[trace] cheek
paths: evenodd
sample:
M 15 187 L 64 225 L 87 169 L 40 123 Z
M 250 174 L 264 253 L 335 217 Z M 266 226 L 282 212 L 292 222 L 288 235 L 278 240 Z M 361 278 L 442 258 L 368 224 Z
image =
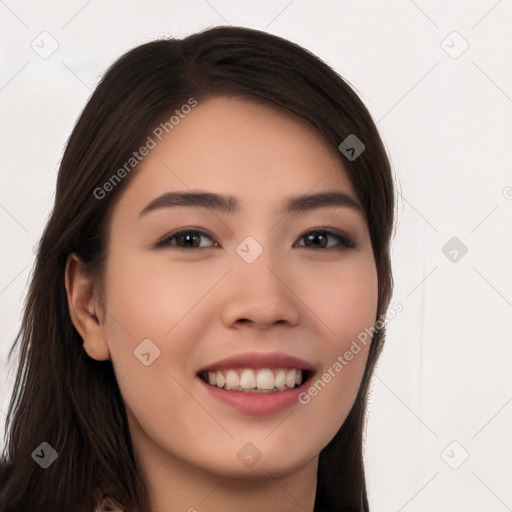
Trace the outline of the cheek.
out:
M 135 346 L 146 338 L 160 340 L 169 336 L 169 332 L 188 314 L 193 314 L 193 309 L 198 302 L 218 280 L 218 272 L 201 272 L 202 268 L 191 266 L 185 267 L 175 263 L 170 263 L 163 258 L 146 258 L 134 256 L 125 256 L 116 258 L 114 254 L 109 264 L 106 275 L 106 284 L 108 292 L 107 308 L 111 316 L 110 326 L 113 349 L 116 350 L 116 339 L 128 339 Z
M 340 265 L 333 265 L 327 272 L 325 267 L 319 266 L 311 268 L 308 274 L 308 278 L 302 281 L 301 287 L 297 289 L 297 295 L 303 299 L 321 325 L 323 325 L 324 339 L 328 351 L 332 349 L 339 350 L 350 344 L 350 340 L 355 337 L 366 328 L 373 326 L 376 318 L 378 299 L 378 277 L 373 257 L 359 257 L 348 259 Z
M 311 417 L 319 417 L 330 418 L 322 425 L 313 425 L 320 437 L 328 430 L 330 437 L 334 435 L 346 418 L 353 404 L 360 386 L 366 363 L 375 323 L 378 299 L 378 279 L 373 257 L 350 262 L 338 273 L 334 272 L 326 276 L 325 269 L 310 277 L 318 284 L 314 288 L 309 285 L 309 292 L 304 289 L 303 294 L 309 298 L 309 304 L 315 304 L 315 312 L 324 328 L 324 335 L 321 341 L 322 345 L 323 362 L 322 367 L 308 389 L 300 396 L 300 401 L 305 407 Z
M 163 261 L 156 263 L 148 258 L 126 255 L 119 257 L 113 254 L 108 264 L 105 277 L 107 290 L 107 318 L 105 331 L 121 392 L 127 408 L 144 425 L 144 429 L 156 436 L 159 428 L 175 416 L 174 421 L 166 427 L 176 435 L 187 427 L 182 424 L 188 419 L 175 414 L 176 410 L 188 411 L 190 396 L 180 385 L 183 380 L 181 371 L 188 375 L 193 345 L 189 340 L 201 335 L 193 321 L 198 301 L 218 279 L 218 275 L 198 276 L 191 281 L 191 272 L 180 272 L 179 268 Z M 145 354 L 149 354 L 145 361 Z
M 226 271 L 225 264 L 213 269 L 211 265 L 200 264 L 196 265 L 170 262 L 164 258 L 152 259 L 134 255 L 112 258 L 106 276 L 108 317 L 105 332 L 116 374 L 123 394 L 129 404 L 141 412 L 162 393 L 173 397 L 173 403 L 179 403 L 184 406 L 189 396 L 180 392 L 180 386 L 169 376 L 179 374 L 187 379 L 193 372 L 197 343 L 190 341 L 203 339 L 211 325 L 210 321 L 217 310 L 208 299 L 208 294 Z M 144 358 L 154 361 L 145 367 Z M 147 402 L 139 402 L 144 395 Z

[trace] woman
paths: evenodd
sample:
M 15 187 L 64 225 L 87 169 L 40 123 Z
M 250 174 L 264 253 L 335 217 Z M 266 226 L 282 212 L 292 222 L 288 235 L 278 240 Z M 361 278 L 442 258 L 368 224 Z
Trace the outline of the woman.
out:
M 362 441 L 368 385 L 384 340 L 383 319 L 393 291 L 389 247 L 393 224 L 394 192 L 389 161 L 373 121 L 356 94 L 331 68 L 301 47 L 271 34 L 240 27 L 217 27 L 184 38 L 153 41 L 127 52 L 109 69 L 91 97 L 69 139 L 59 171 L 54 209 L 41 240 L 22 323 L 15 345 L 21 352 L 9 413 L 0 494 L 0 512 L 94 510 L 159 511 L 190 510 L 369 511 L 363 466 Z

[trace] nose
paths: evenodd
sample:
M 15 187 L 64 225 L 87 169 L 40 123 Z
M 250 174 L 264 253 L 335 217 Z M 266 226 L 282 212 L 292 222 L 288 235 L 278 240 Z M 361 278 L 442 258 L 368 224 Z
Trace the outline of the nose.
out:
M 300 308 L 301 300 L 294 292 L 294 284 L 290 269 L 284 269 L 284 265 L 279 265 L 277 258 L 271 256 L 270 251 L 264 251 L 253 263 L 247 263 L 241 259 L 236 261 L 234 269 L 230 272 L 225 283 L 222 308 L 222 322 L 229 327 L 250 327 L 262 330 L 266 330 L 276 325 L 297 326 L 300 320 Z

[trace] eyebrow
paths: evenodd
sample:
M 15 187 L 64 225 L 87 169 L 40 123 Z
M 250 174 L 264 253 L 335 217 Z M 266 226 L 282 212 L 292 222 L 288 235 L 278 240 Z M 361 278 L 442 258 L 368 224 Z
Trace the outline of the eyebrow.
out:
M 238 199 L 231 195 L 223 195 L 215 193 L 202 191 L 175 191 L 162 194 L 156 198 L 143 208 L 139 215 L 139 219 L 150 212 L 163 208 L 177 207 L 179 206 L 207 208 L 221 213 L 230 214 L 236 213 L 240 211 L 240 203 Z M 296 196 L 292 196 L 283 201 L 281 208 L 281 213 L 285 214 L 290 213 L 300 213 L 324 207 L 348 207 L 362 213 L 363 209 L 360 203 L 345 193 L 337 191 L 328 191 L 319 193 Z

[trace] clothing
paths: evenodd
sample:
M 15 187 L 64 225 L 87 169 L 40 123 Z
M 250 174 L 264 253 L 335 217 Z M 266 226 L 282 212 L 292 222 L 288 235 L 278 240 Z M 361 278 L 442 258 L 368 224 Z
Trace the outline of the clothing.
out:
M 126 512 L 114 499 L 106 495 L 104 495 L 100 498 L 99 503 L 94 512 Z

